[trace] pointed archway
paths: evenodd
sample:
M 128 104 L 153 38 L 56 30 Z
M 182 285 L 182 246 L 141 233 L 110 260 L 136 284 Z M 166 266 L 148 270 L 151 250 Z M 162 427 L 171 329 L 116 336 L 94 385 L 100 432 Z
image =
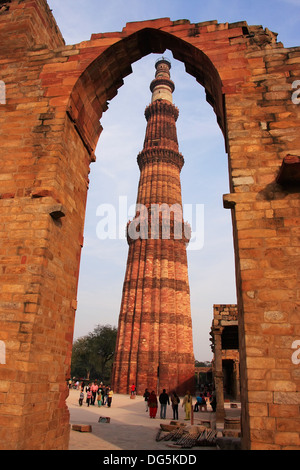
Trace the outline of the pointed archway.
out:
M 205 88 L 207 100 L 212 106 L 216 114 L 216 118 L 226 140 L 226 123 L 224 106 L 222 81 L 218 72 L 210 59 L 205 53 L 189 43 L 170 34 L 153 28 L 144 28 L 120 40 L 108 48 L 87 66 L 77 81 L 71 93 L 68 110 L 70 116 L 82 136 L 84 135 L 87 147 L 91 152 L 95 150 L 96 143 L 101 132 L 100 118 L 107 108 L 107 104 L 117 93 L 119 87 L 123 85 L 123 79 L 132 72 L 131 65 L 134 62 L 151 53 L 164 53 L 167 49 L 172 51 L 174 58 L 183 62 L 188 73 L 195 77 L 198 82 Z
M 229 159 L 230 194 L 224 197 L 224 205 L 232 211 L 236 261 L 243 414 L 243 448 L 265 449 L 299 448 L 299 379 L 293 349 L 297 348 L 299 333 L 297 311 L 299 293 L 296 286 L 299 282 L 298 219 L 300 205 L 297 179 L 276 180 L 283 158 L 288 166 L 296 160 L 284 159 L 289 155 L 299 156 L 299 110 L 291 98 L 295 74 L 299 73 L 298 48 L 285 49 L 272 32 L 259 26 L 248 26 L 246 22 L 232 24 L 212 22 L 193 24 L 186 20 L 172 21 L 167 18 L 145 22 L 128 24 L 121 32 L 93 35 L 90 41 L 71 46 L 65 46 L 46 2 L 41 0 L 12 0 L 5 15 L 1 15 L 1 54 L 4 58 L 8 47 L 11 52 L 10 61 L 6 66 L 6 104 L 1 106 L 1 144 L 3 164 L 1 174 L 1 234 L 6 246 L 1 249 L 1 341 L 5 342 L 6 364 L 2 364 L 1 420 L 6 426 L 1 446 L 20 449 L 37 448 L 42 449 L 67 448 L 69 429 L 65 378 L 69 371 L 74 319 L 77 303 L 77 286 L 83 231 L 89 169 L 101 129 L 99 119 L 135 61 L 151 52 L 163 53 L 166 47 L 205 88 L 208 100 L 212 105 L 225 138 Z M 8 398 L 17 388 L 19 402 L 13 405 Z M 35 88 L 32 94 L 25 93 L 26 86 Z M 11 32 L 20 32 L 16 40 Z

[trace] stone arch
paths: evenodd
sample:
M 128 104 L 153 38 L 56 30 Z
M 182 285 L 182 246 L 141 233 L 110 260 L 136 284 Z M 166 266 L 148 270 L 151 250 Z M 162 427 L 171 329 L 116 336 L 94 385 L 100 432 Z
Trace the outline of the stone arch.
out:
M 68 112 L 78 128 L 85 136 L 86 143 L 90 150 L 95 149 L 101 130 L 99 120 L 107 108 L 107 104 L 117 93 L 118 88 L 123 85 L 123 79 L 132 71 L 130 64 L 151 53 L 164 53 L 166 49 L 171 50 L 175 58 L 183 62 L 188 72 L 205 88 L 207 101 L 211 104 L 215 112 L 217 121 L 226 140 L 226 133 L 225 114 L 222 89 L 222 82 L 218 72 L 210 59 L 205 53 L 186 41 L 171 34 L 154 28 L 145 27 L 127 36 L 109 47 L 87 66 L 78 79 L 71 93 L 68 108 Z
M 68 447 L 69 417 L 66 405 L 66 376 L 69 371 L 84 220 L 89 168 L 101 128 L 98 121 L 109 99 L 115 94 L 134 61 L 153 51 L 162 53 L 166 47 L 174 51 L 175 58 L 186 63 L 187 71 L 204 85 L 226 137 L 229 160 L 230 194 L 224 196 L 224 206 L 232 211 L 236 262 L 241 362 L 241 397 L 243 405 L 243 447 L 251 449 L 273 449 L 300 448 L 300 395 L 299 366 L 292 361 L 293 346 L 299 339 L 299 218 L 300 210 L 299 189 L 300 107 L 292 101 L 293 85 L 300 74 L 299 47 L 285 48 L 268 29 L 242 22 L 233 24 L 212 22 L 192 24 L 187 20 L 172 21 L 168 18 L 129 24 L 120 32 L 93 35 L 89 41 L 70 46 L 65 45 L 46 0 L 12 0 L 1 16 L 1 80 L 5 80 L 6 102 L 1 104 L 0 233 L 0 270 L 1 276 L 0 299 L 1 325 L 0 340 L 6 343 L 6 364 L 1 364 L 1 422 L 4 426 L 0 446 L 12 449 L 60 449 Z M 103 77 L 110 86 L 105 90 L 91 86 L 101 56 L 107 59 L 101 64 Z M 115 59 L 108 49 L 115 46 L 119 55 L 115 68 L 106 61 Z M 8 398 L 18 389 L 18 402 L 12 404 Z M 214 67 L 220 78 L 215 81 Z

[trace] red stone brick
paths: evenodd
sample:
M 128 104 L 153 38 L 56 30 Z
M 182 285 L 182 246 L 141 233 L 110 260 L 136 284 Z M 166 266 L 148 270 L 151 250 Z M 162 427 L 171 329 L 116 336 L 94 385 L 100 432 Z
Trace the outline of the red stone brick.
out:
M 92 426 L 90 425 L 77 424 L 73 424 L 72 426 L 72 430 L 82 432 L 92 432 Z
M 0 393 L 1 419 L 7 426 L 1 436 L 1 446 L 5 448 L 67 448 L 69 435 L 68 416 L 65 405 L 64 379 L 69 370 L 71 342 L 76 294 L 89 169 L 101 130 L 99 120 L 106 107 L 106 101 L 114 96 L 123 78 L 128 75 L 132 62 L 151 52 L 160 52 L 161 47 L 171 48 L 175 56 L 186 64 L 187 71 L 203 84 L 211 97 L 218 120 L 226 138 L 229 160 L 231 193 L 226 200 L 233 213 L 238 290 L 243 317 L 240 329 L 243 344 L 241 370 L 245 370 L 245 380 L 242 386 L 242 407 L 249 406 L 249 414 L 245 411 L 243 444 L 245 448 L 277 449 L 300 448 L 299 435 L 293 416 L 287 416 L 286 406 L 299 407 L 299 377 L 291 360 L 291 352 L 281 339 L 288 337 L 290 344 L 300 336 L 297 312 L 300 297 L 299 284 L 299 194 L 290 187 L 281 187 L 276 178 L 283 158 L 290 154 L 298 156 L 300 146 L 298 108 L 292 103 L 290 85 L 300 75 L 299 48 L 284 48 L 267 29 L 242 22 L 237 24 L 210 22 L 195 24 L 182 20 L 173 22 L 168 18 L 127 24 L 122 32 L 98 34 L 78 45 L 66 47 L 47 3 L 40 0 L 11 1 L 8 11 L 0 16 L 0 75 L 6 79 L 9 93 L 7 103 L 1 110 L 0 213 L 0 259 L 1 285 L 0 290 L 1 334 L 7 343 L 8 364 L 0 369 L 0 376 L 4 384 L 19 389 L 25 385 L 50 383 L 51 393 L 41 392 L 39 402 L 49 401 L 49 415 L 38 414 L 39 428 L 28 426 L 24 432 L 24 420 L 35 413 L 27 407 L 7 405 L 5 389 Z M 67 214 L 60 227 L 50 216 L 49 188 L 66 208 Z M 265 432 L 259 432 L 257 420 L 269 414 L 280 423 L 281 430 L 270 434 L 270 421 Z M 255 394 L 247 395 L 252 386 L 263 397 L 268 387 L 274 390 L 274 403 L 255 403 Z M 153 262 L 147 271 L 147 279 L 160 268 L 157 260 L 159 249 L 154 243 L 149 250 Z M 148 290 L 143 302 L 139 296 L 139 311 L 150 312 L 150 296 Z M 180 282 L 185 279 L 181 252 L 175 262 Z M 237 180 L 248 169 L 254 169 L 253 182 Z M 16 251 L 18 247 L 45 248 L 44 253 Z M 153 316 L 159 311 L 156 286 L 153 291 Z M 67 320 L 62 331 L 56 331 L 59 314 Z M 181 315 L 184 310 L 182 293 L 178 293 L 176 298 Z M 66 173 L 78 190 L 74 194 L 66 183 Z M 266 313 L 282 311 L 282 320 Z M 147 197 L 146 184 L 141 184 L 141 197 Z M 135 278 L 130 287 L 132 291 L 142 280 Z M 164 260 L 171 252 L 171 246 L 163 249 Z M 58 350 L 55 361 L 43 362 Z M 176 198 L 175 186 L 170 185 L 170 196 Z M 46 336 L 53 339 L 52 347 L 43 341 Z M 155 189 L 161 191 L 160 180 L 155 178 Z M 189 343 L 182 327 L 182 343 Z M 168 302 L 167 289 L 163 287 L 164 299 Z M 72 106 L 72 114 L 66 115 L 67 106 Z M 38 299 L 28 298 L 29 293 L 39 295 Z M 24 313 L 25 301 L 28 309 L 34 312 Z M 128 304 L 133 306 L 133 298 L 129 295 Z M 53 113 L 53 119 L 40 118 Z M 287 387 L 295 388 L 294 392 L 284 391 Z M 118 68 L 114 64 L 114 57 L 118 57 Z M 15 418 L 6 421 L 7 413 Z M 137 260 L 131 259 L 135 271 Z M 36 190 L 41 197 L 32 197 Z M 243 250 L 252 250 L 252 257 Z M 140 256 L 146 256 L 141 246 Z M 281 380 L 279 370 L 285 371 Z M 29 387 L 24 394 L 30 396 Z M 175 266 L 170 262 L 171 273 Z

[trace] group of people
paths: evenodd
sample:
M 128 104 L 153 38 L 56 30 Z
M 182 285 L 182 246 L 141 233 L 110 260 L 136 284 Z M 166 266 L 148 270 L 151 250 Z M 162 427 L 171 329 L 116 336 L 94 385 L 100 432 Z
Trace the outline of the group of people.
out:
M 82 406 L 85 397 L 84 392 L 84 388 L 86 393 L 86 402 L 87 406 L 93 405 L 97 402 L 98 407 L 104 406 L 111 407 L 113 394 L 113 390 L 109 386 L 105 386 L 102 382 L 99 385 L 95 382 L 90 383 L 86 385 L 82 381 L 80 394 L 79 399 L 79 405 Z
M 146 388 L 143 396 L 146 406 L 146 411 L 152 419 L 156 418 L 159 404 L 160 406 L 160 419 L 166 419 L 167 405 L 171 404 L 173 413 L 173 420 L 178 420 L 178 408 L 180 401 L 180 399 L 175 390 L 168 394 L 164 388 L 162 392 L 158 397 L 153 389 L 150 393 Z M 86 386 L 83 380 L 82 384 L 76 383 L 76 389 L 80 388 L 79 405 L 82 406 L 85 398 L 84 390 L 86 393 L 86 402 L 87 406 L 94 405 L 97 403 L 98 407 L 104 406 L 111 407 L 113 394 L 113 391 L 110 386 L 106 386 L 101 382 L 98 386 L 97 382 L 88 383 Z M 215 394 L 209 395 L 206 393 L 201 393 L 196 396 L 196 402 L 193 411 L 198 411 L 200 405 L 205 405 L 206 407 L 208 400 L 211 405 L 213 413 L 216 409 L 216 398 Z M 193 405 L 193 401 L 191 393 L 187 391 L 183 399 L 182 403 L 185 413 L 185 420 L 190 420 Z M 136 395 L 136 387 L 133 383 L 130 390 L 131 395 Z M 69 382 L 69 386 L 71 389 L 71 385 Z
M 180 399 L 175 390 L 170 393 L 170 397 L 164 388 L 162 392 L 157 399 L 155 391 L 150 392 L 146 388 L 143 396 L 145 400 L 146 406 L 146 411 L 150 410 L 149 411 L 150 418 L 154 419 L 156 416 L 159 403 L 160 405 L 160 419 L 166 419 L 166 414 L 167 406 L 171 403 L 173 414 L 173 420 L 178 420 L 178 408 L 180 401 Z M 182 406 L 185 411 L 185 419 L 189 420 L 190 418 L 192 403 L 192 397 L 189 390 L 183 398 Z
M 170 401 L 171 402 L 173 414 L 173 420 L 178 420 L 178 406 L 180 402 L 180 399 L 176 392 L 177 391 L 171 391 L 170 397 L 164 388 L 158 399 L 155 391 L 150 392 L 146 388 L 143 396 L 145 400 L 146 408 L 146 413 L 149 409 L 150 418 L 154 419 L 156 416 L 159 403 L 160 405 L 160 418 L 165 420 L 166 416 L 167 405 L 170 405 Z M 190 420 L 193 405 L 193 401 L 191 393 L 187 391 L 184 397 L 182 402 L 182 406 L 185 412 L 185 420 Z M 195 406 L 193 410 L 198 411 L 199 404 L 207 404 L 205 397 L 203 394 L 197 396 Z M 215 393 L 210 398 L 210 402 L 213 413 L 216 408 L 216 402 Z

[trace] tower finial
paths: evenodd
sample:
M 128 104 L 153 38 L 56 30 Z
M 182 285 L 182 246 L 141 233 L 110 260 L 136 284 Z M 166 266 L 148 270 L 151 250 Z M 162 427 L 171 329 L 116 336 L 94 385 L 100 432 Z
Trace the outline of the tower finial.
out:
M 155 78 L 150 85 L 150 89 L 152 93 L 152 102 L 159 100 L 166 100 L 173 104 L 172 94 L 175 88 L 174 84 L 170 77 L 171 62 L 167 58 L 163 57 L 157 60 L 155 64 L 156 71 Z

